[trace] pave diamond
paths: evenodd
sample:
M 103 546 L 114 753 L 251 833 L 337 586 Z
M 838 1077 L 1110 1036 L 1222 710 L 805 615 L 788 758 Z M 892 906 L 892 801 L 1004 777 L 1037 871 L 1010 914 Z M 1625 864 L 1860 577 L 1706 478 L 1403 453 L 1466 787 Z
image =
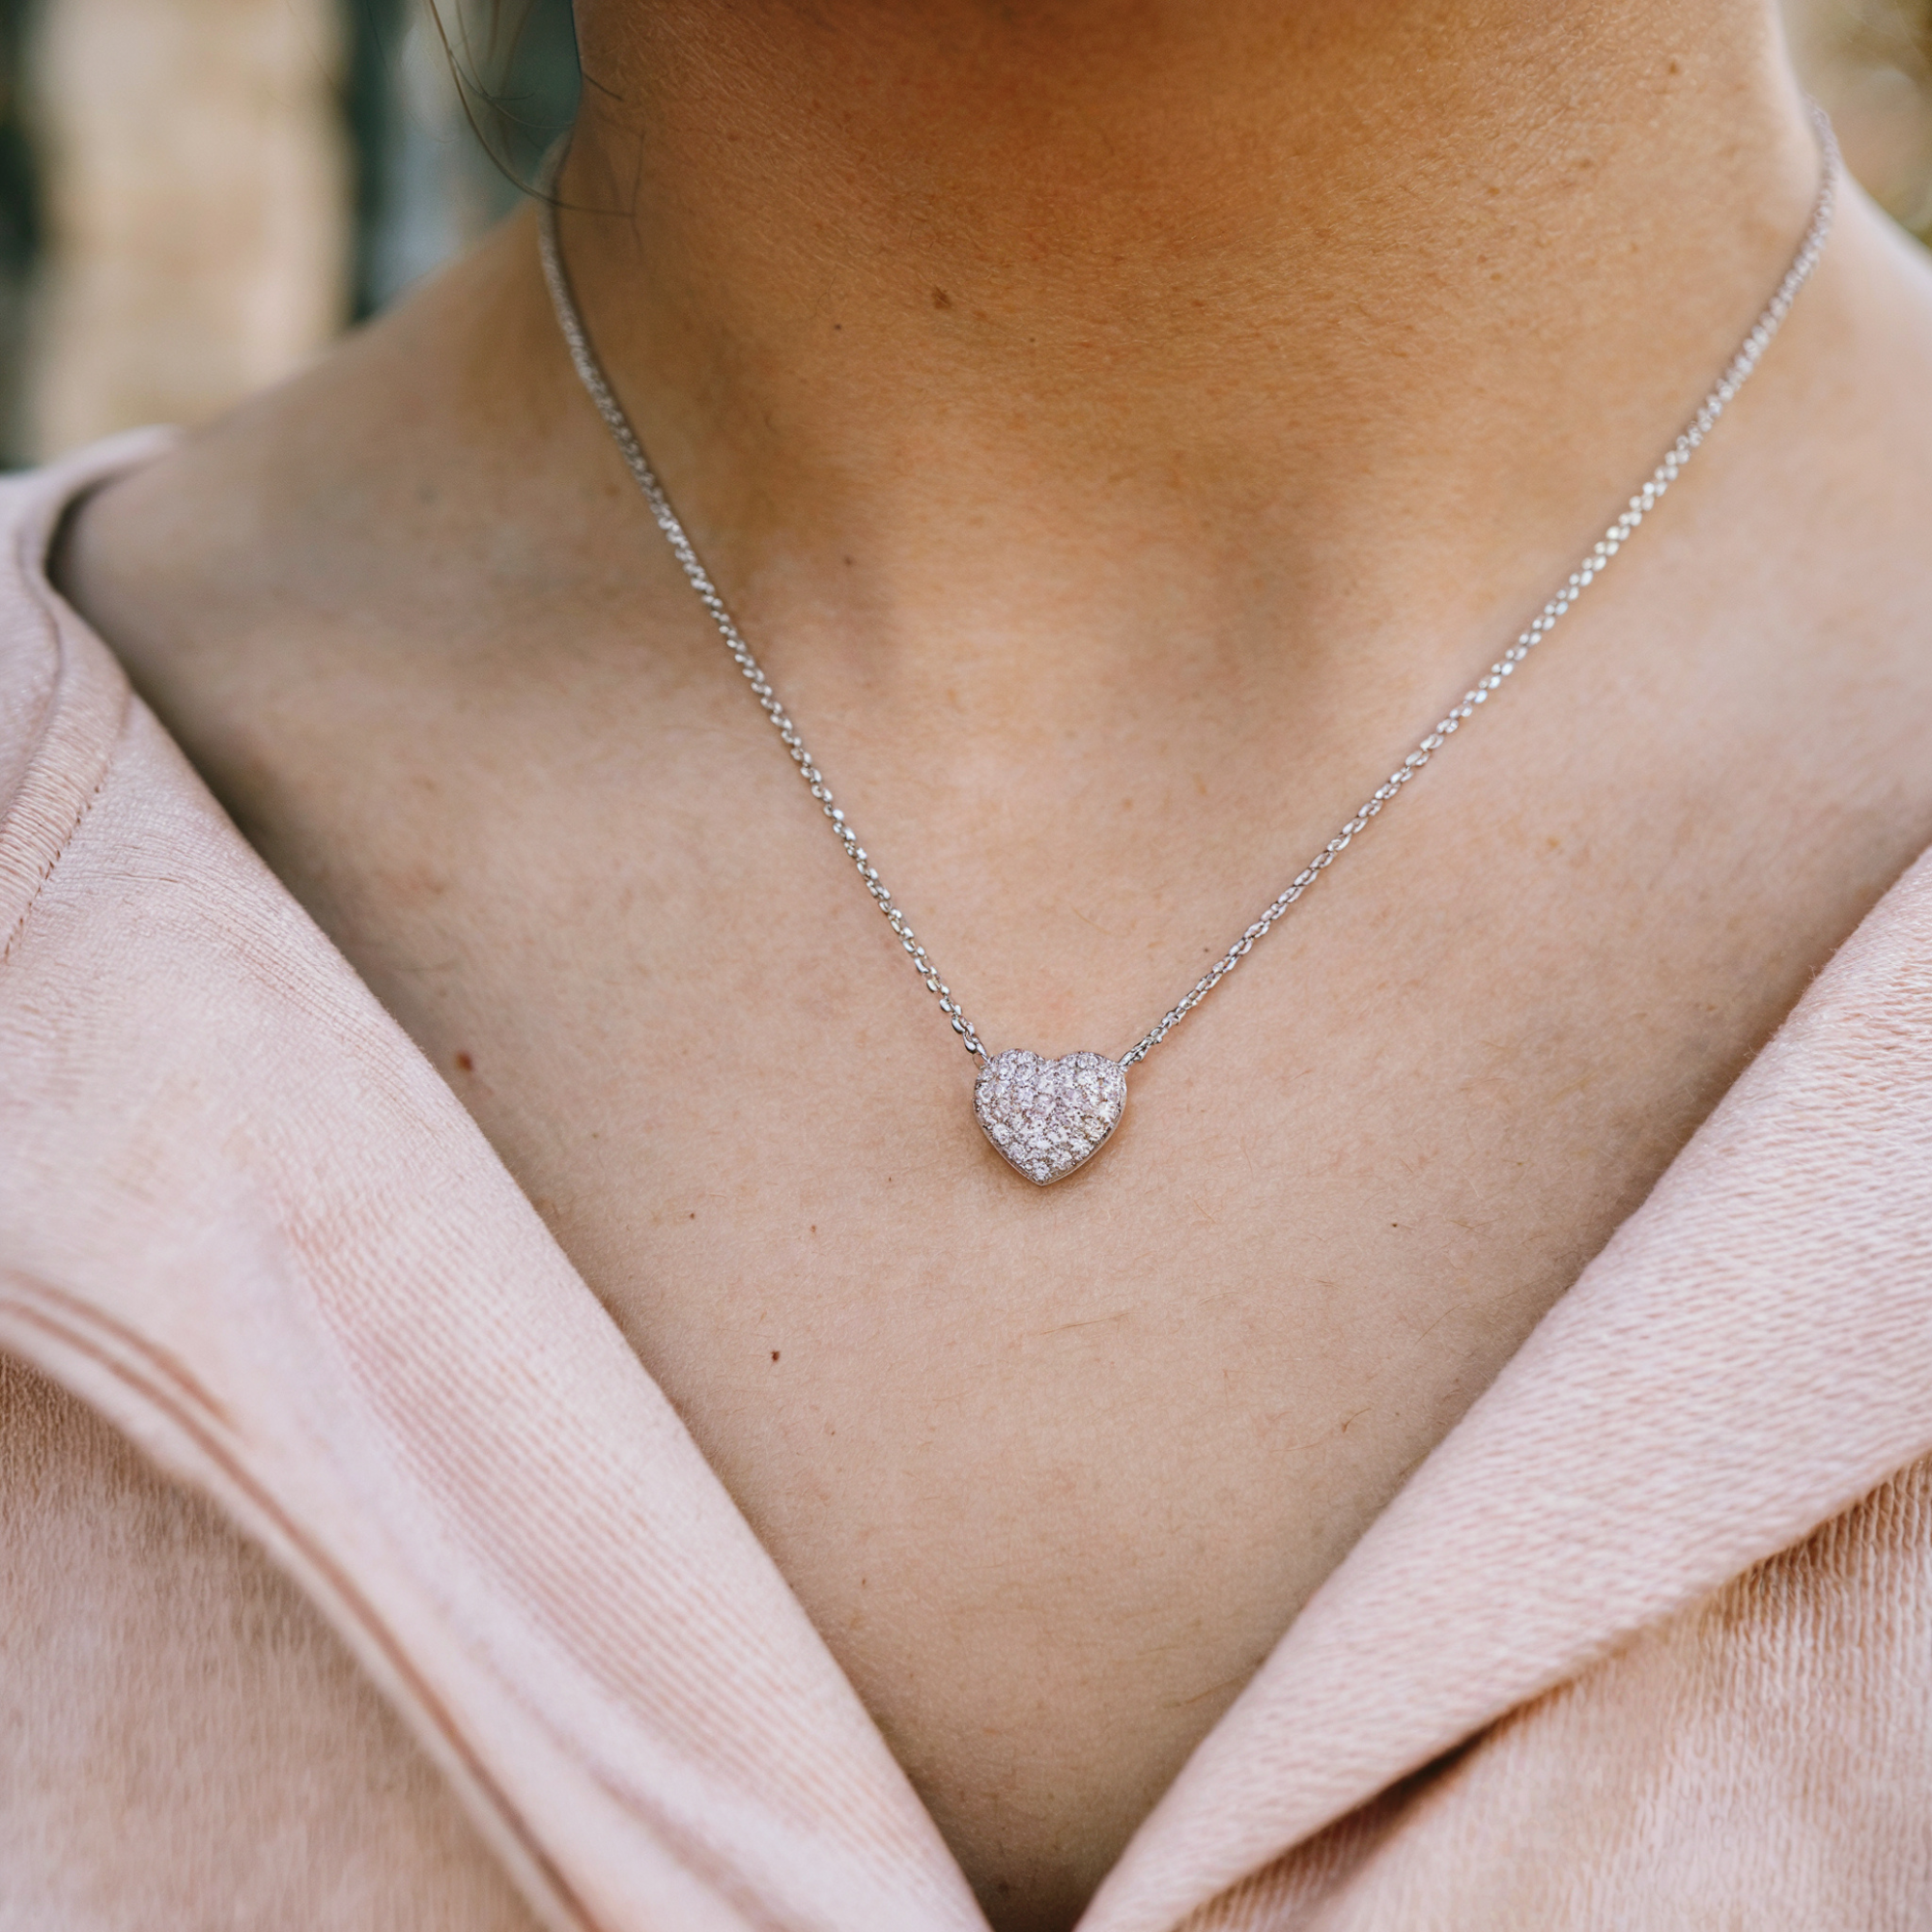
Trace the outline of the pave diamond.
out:
M 1050 1061 L 1025 1050 L 1009 1050 L 982 1065 L 975 1084 L 974 1104 L 979 1122 L 998 1151 L 1023 1176 L 1042 1187 L 1067 1176 L 1097 1151 L 1118 1125 L 1127 1092 L 1124 1069 L 1118 1062 L 1093 1052 L 1078 1052 Z

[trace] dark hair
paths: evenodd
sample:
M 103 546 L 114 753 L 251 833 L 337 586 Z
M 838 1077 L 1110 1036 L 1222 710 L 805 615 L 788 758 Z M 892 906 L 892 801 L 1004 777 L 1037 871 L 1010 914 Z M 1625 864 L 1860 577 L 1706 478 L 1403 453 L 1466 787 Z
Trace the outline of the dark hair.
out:
M 545 153 L 569 125 L 576 111 L 581 77 L 571 0 L 422 0 L 430 9 L 471 124 L 489 156 L 520 188 L 527 188 Z
M 413 192 L 403 165 L 412 118 L 401 88 L 401 60 L 412 29 L 439 41 L 482 157 L 479 185 L 485 204 L 506 209 L 533 184 L 542 156 L 574 117 L 581 80 L 569 0 L 349 0 L 350 43 L 343 104 L 355 160 L 355 204 L 356 245 L 354 308 L 358 320 L 384 305 L 420 264 L 398 268 L 394 245 L 395 212 Z M 491 167 L 501 182 L 501 194 L 490 193 Z

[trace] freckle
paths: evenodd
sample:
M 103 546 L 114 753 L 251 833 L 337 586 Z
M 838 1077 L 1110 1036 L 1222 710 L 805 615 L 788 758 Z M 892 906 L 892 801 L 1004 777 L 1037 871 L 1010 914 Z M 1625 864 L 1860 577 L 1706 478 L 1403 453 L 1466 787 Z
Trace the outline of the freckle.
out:
M 771 1359 L 773 1363 L 778 1363 L 781 1358 L 781 1351 L 774 1350 L 771 1353 Z
M 854 558 L 847 554 L 843 559 L 844 566 L 851 567 L 854 563 Z
M 810 1228 L 810 1233 L 815 1236 L 816 1232 L 816 1228 L 815 1224 L 811 1224 Z
M 467 1051 L 458 1051 L 454 1058 L 456 1067 L 461 1071 L 466 1072 L 474 1071 L 474 1062 L 470 1053 Z
M 695 1220 L 696 1217 L 695 1210 L 693 1210 L 689 1213 L 688 1218 Z

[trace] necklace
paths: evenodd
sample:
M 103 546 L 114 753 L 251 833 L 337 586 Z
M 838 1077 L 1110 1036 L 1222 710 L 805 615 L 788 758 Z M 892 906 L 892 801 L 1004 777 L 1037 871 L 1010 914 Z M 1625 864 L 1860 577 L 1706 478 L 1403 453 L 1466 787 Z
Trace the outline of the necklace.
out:
M 1194 1009 L 1509 679 L 1620 552 L 1678 476 L 1757 364 L 1815 267 L 1833 224 L 1839 158 L 1829 121 L 1812 106 L 1823 153 L 1820 185 L 1807 227 L 1780 282 L 1711 391 L 1625 509 L 1514 641 L 1191 988 L 1119 1059 L 1085 1050 L 1052 1061 L 1021 1048 L 989 1054 L 883 881 L 696 553 L 596 357 L 564 271 L 557 240 L 554 160 L 538 192 L 542 265 L 555 314 L 578 375 L 608 428 L 686 578 L 863 882 L 952 1029 L 980 1065 L 972 1095 L 977 1119 L 991 1143 L 1018 1174 L 1042 1187 L 1065 1178 L 1091 1159 L 1118 1126 L 1125 1105 L 1127 1072 Z

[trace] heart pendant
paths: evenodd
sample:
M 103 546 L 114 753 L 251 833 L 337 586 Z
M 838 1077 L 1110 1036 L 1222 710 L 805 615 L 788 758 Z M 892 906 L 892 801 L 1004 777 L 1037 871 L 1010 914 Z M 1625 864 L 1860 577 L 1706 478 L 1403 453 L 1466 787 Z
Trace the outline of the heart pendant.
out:
M 1065 1178 L 1093 1157 L 1121 1121 L 1126 1094 L 1125 1070 L 1119 1063 L 1094 1052 L 1076 1052 L 1057 1060 L 1046 1060 L 1027 1050 L 1009 1050 L 981 1065 L 973 1093 L 976 1116 L 992 1144 L 1019 1174 L 1041 1187 Z

